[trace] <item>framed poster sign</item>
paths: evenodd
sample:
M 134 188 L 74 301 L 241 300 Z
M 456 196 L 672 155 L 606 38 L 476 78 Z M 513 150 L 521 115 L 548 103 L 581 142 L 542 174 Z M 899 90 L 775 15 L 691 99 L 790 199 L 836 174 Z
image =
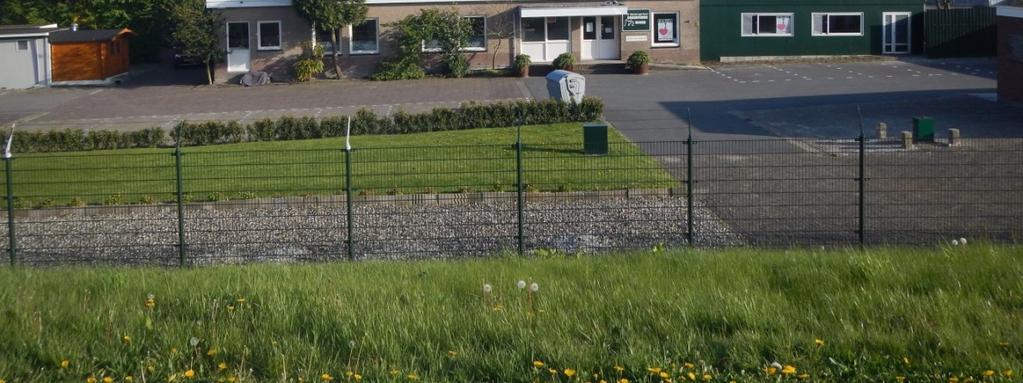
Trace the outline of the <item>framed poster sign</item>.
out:
M 646 9 L 629 9 L 624 17 L 623 26 L 623 31 L 650 31 L 650 11 Z

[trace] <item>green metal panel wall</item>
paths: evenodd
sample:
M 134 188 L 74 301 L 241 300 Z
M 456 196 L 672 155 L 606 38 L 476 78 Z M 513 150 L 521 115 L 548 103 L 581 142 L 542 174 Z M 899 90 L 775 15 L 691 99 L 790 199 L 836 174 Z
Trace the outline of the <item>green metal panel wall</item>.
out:
M 963 9 L 928 10 L 925 15 L 925 53 L 932 58 L 945 57 L 995 56 L 997 49 L 996 9 L 992 7 L 980 7 Z
M 887 12 L 912 12 L 912 48 L 914 53 L 922 52 L 923 13 L 924 7 L 922 2 L 901 0 L 897 1 L 861 0 L 846 1 L 778 0 L 703 0 L 701 4 L 701 60 L 706 61 L 719 61 L 721 57 L 740 56 L 849 55 L 882 54 L 882 13 Z M 743 37 L 741 31 L 742 23 L 741 14 L 752 12 L 781 12 L 794 14 L 794 28 L 792 37 Z M 812 36 L 812 25 L 811 14 L 817 12 L 862 12 L 864 16 L 864 36 Z

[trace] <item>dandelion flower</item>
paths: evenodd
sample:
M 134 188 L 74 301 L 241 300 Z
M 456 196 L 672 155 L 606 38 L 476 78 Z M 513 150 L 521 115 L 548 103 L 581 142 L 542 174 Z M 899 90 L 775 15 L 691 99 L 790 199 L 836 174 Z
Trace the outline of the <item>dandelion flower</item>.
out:
M 95 377 L 91 376 L 90 376 L 86 379 L 86 383 L 97 383 L 97 379 Z
M 235 376 L 231 376 L 227 378 L 227 382 L 229 383 L 233 383 L 237 381 L 238 378 Z
M 407 379 L 411 381 L 415 381 L 419 379 L 418 375 L 415 373 L 411 373 L 407 375 Z
M 239 305 L 243 305 L 246 303 L 246 299 L 244 297 L 240 297 L 236 299 L 237 304 Z
M 523 280 L 519 280 L 516 284 L 517 288 L 521 290 L 526 288 L 527 287 L 527 283 Z
M 393 376 L 396 376 L 400 374 L 400 370 L 396 369 L 393 369 L 389 371 L 389 374 Z
M 189 379 L 193 379 L 195 376 L 196 375 L 194 370 L 190 369 L 186 371 L 183 374 L 184 377 Z
M 688 371 L 687 376 L 690 381 L 694 381 L 696 380 L 696 376 L 695 373 L 691 372 L 689 372 Z
M 764 371 L 768 374 L 766 375 L 772 376 L 776 374 L 777 372 L 777 368 L 775 367 L 769 367 L 764 369 Z
M 148 294 L 144 304 L 145 307 L 149 309 L 153 309 L 156 305 L 155 296 L 154 294 Z
M 126 383 L 133 383 L 134 381 L 133 376 L 132 376 L 128 375 L 130 376 L 125 376 L 124 381 Z
M 622 378 L 618 380 L 617 383 L 630 383 L 630 380 L 626 378 Z
M 347 378 L 351 378 L 354 374 L 354 372 L 350 371 L 346 371 L 345 375 Z
M 790 375 L 795 374 L 797 370 L 794 366 L 790 365 L 785 365 L 781 371 L 782 375 Z
M 685 362 L 683 365 L 684 368 L 687 369 L 691 369 L 695 368 L 695 365 L 689 362 Z
M 666 372 L 662 371 L 659 375 L 662 379 L 666 379 L 670 378 L 670 374 Z
M 952 247 L 953 246 L 957 246 L 959 245 L 959 241 L 955 239 L 954 238 L 951 242 Z
M 59 365 L 60 368 L 63 369 L 67 369 L 69 366 L 69 360 L 62 360 Z
M 531 292 L 538 292 L 539 288 L 539 287 L 538 283 L 535 283 L 535 282 L 531 284 L 529 288 Z
M 320 378 L 321 381 L 324 382 L 329 382 L 334 380 L 334 378 L 328 373 L 323 373 Z
M 967 243 L 967 239 L 963 237 L 959 239 L 961 245 L 965 246 Z
M 361 381 L 363 376 L 357 373 L 353 375 L 354 380 L 357 381 Z
M 801 380 L 805 380 L 809 378 L 809 374 L 804 373 L 797 376 L 797 378 Z
M 220 362 L 217 367 L 218 367 L 218 370 L 222 371 L 227 369 L 228 367 L 228 365 L 224 362 Z
M 122 343 L 126 345 L 130 345 L 132 340 L 133 339 L 129 336 L 126 335 L 122 337 Z
M 1002 371 L 1002 375 L 1005 377 L 1010 378 L 1013 376 L 1013 370 L 1009 369 Z
M 896 376 L 895 378 L 898 383 L 904 383 L 906 379 L 906 377 L 904 376 Z
M 904 364 L 909 365 L 911 363 L 909 358 L 907 357 L 903 357 L 903 360 Z
M 981 374 L 985 377 L 991 377 L 995 375 L 995 371 L 991 370 L 986 370 Z
M 576 375 L 576 370 L 570 368 L 566 368 L 563 372 L 566 376 L 570 378 Z
M 616 372 L 620 373 L 624 371 L 625 369 L 625 368 L 619 365 L 615 365 L 614 367 L 613 365 L 613 370 Z
M 492 286 L 489 284 L 484 284 L 483 287 L 483 292 L 486 294 L 488 294 L 492 292 Z
M 958 377 L 954 376 L 951 376 L 948 380 L 949 383 L 957 383 L 959 381 Z
M 543 367 L 544 365 L 544 363 L 542 361 L 536 360 L 532 362 L 533 367 L 538 369 Z
M 228 304 L 230 305 L 227 305 L 227 310 L 230 314 L 230 312 L 234 312 L 235 308 L 236 307 L 232 304 Z
M 662 370 L 661 368 L 657 367 L 650 367 L 646 369 L 652 374 L 659 374 Z
M 825 345 L 825 341 L 820 339 L 815 339 L 815 345 L 819 347 Z
M 114 381 L 112 377 L 106 376 L 108 377 L 104 377 L 102 381 L 104 383 L 113 383 L 113 381 Z
M 452 358 L 454 358 L 458 356 L 458 352 L 451 350 L 449 351 L 448 352 L 448 356 Z
M 215 348 L 210 348 L 207 353 L 207 356 L 212 357 L 216 356 L 219 352 L 219 350 L 218 349 L 214 347 Z
M 548 371 L 552 376 L 556 376 L 558 374 L 558 370 L 557 370 L 553 368 L 548 368 Z
M 703 376 L 703 380 L 705 381 L 709 381 L 713 379 L 713 377 L 711 374 L 707 373 L 706 372 Z

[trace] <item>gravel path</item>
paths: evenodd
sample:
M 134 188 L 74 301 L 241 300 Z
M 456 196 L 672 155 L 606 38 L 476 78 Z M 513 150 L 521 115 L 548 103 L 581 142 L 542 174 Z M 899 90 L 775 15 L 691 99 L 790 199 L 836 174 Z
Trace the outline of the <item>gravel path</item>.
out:
M 284 205 L 255 201 L 190 205 L 186 211 L 187 263 L 196 265 L 259 262 L 291 262 L 344 260 L 347 256 L 345 204 L 336 200 Z M 422 196 L 409 196 L 392 200 L 360 201 L 355 204 L 355 256 L 360 260 L 477 257 L 513 252 L 517 247 L 517 213 L 513 192 L 501 197 L 471 202 L 454 195 L 429 203 L 412 203 Z M 90 214 L 88 207 L 71 214 L 55 209 L 51 215 L 38 214 L 16 220 L 20 264 L 63 264 L 178 265 L 176 208 L 167 205 L 93 209 L 103 214 Z M 532 253 L 538 250 L 583 253 L 649 248 L 660 243 L 674 248 L 686 244 L 686 210 L 684 197 L 661 195 L 622 197 L 564 196 L 527 200 L 524 229 L 526 250 Z M 710 215 L 709 210 L 697 207 L 696 231 L 710 236 L 696 238 L 701 245 L 734 245 L 742 242 L 723 223 Z

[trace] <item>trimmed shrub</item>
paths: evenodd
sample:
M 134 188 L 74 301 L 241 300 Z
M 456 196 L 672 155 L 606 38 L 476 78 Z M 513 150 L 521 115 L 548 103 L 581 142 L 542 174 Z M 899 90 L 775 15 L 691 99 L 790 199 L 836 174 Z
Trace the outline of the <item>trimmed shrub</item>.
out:
M 134 132 L 125 132 L 106 130 L 84 131 L 80 129 L 70 129 L 41 132 L 15 132 L 12 151 L 16 153 L 39 152 L 59 152 L 154 147 L 164 144 L 166 137 L 164 131 L 158 127 Z
M 555 69 L 572 71 L 574 68 L 575 60 L 571 53 L 565 52 L 556 57 L 553 61 L 552 64 Z

